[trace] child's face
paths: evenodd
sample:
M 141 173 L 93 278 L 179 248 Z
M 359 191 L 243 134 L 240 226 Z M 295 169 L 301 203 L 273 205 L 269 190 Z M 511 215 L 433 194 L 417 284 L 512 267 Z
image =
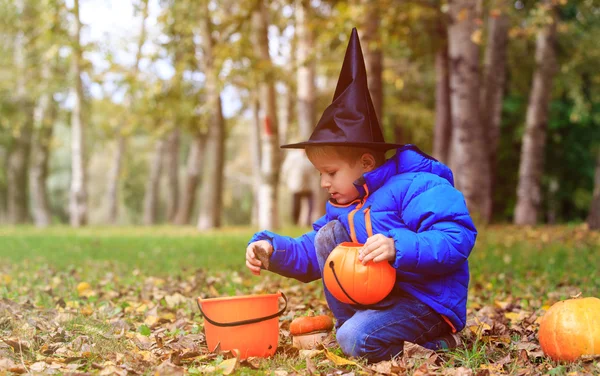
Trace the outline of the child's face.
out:
M 364 168 L 362 164 L 358 160 L 352 167 L 349 162 L 339 157 L 321 157 L 310 161 L 320 173 L 320 179 L 321 187 L 327 190 L 331 198 L 335 199 L 338 204 L 348 204 L 357 198 L 359 194 L 353 182 L 362 176 L 368 170 Z

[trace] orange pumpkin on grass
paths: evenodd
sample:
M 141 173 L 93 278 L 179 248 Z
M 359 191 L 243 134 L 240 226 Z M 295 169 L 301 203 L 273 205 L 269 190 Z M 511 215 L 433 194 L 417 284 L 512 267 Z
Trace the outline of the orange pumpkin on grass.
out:
M 396 278 L 396 271 L 389 263 L 384 261 L 375 263 L 371 261 L 364 265 L 359 261 L 358 252 L 364 245 L 357 243 L 345 242 L 338 245 L 329 255 L 325 263 L 323 279 L 327 288 L 335 298 L 343 303 L 361 305 L 370 305 L 379 302 L 389 294 L 394 286 Z
M 544 353 L 556 361 L 574 361 L 583 355 L 600 355 L 600 299 L 594 297 L 570 299 L 558 302 L 551 306 L 542 318 L 538 334 L 540 344 Z

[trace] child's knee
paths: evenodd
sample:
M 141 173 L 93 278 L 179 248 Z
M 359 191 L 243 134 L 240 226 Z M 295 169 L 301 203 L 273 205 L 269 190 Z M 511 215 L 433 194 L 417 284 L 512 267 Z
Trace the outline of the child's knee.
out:
M 336 245 L 342 242 L 347 241 L 348 236 L 346 231 L 342 223 L 338 219 L 330 221 L 317 231 L 315 238 L 316 245 Z
M 347 326 L 342 325 L 336 332 L 336 338 L 339 345 L 341 349 L 345 355 L 350 356 L 359 357 L 362 352 L 359 339 L 359 333 L 349 330 Z
M 336 330 L 336 336 L 337 342 L 345 355 L 357 358 L 363 358 L 370 362 L 378 362 L 384 360 L 389 360 L 394 356 L 400 353 L 403 347 L 402 341 L 395 343 L 397 341 L 388 341 L 384 338 L 380 338 L 376 333 L 367 332 L 366 328 L 354 324 L 350 319 Z

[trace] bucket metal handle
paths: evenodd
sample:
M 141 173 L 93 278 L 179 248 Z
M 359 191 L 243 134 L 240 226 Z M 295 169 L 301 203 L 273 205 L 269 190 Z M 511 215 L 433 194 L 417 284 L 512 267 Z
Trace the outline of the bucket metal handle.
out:
M 204 317 L 206 321 L 213 325 L 221 327 L 229 327 L 256 323 L 272 319 L 277 317 L 284 313 L 287 308 L 287 304 L 288 302 L 287 298 L 283 292 L 278 292 L 284 300 L 284 307 L 276 313 L 265 317 L 243 320 L 234 322 L 224 323 L 217 322 L 209 318 L 202 309 L 200 299 L 197 299 L 197 304 L 199 309 L 201 313 Z

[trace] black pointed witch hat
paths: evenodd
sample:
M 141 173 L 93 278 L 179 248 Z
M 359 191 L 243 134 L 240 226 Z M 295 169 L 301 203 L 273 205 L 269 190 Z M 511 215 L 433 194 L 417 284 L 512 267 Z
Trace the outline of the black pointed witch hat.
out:
M 374 108 L 368 88 L 366 70 L 357 30 L 353 28 L 332 102 L 324 112 L 308 141 L 292 144 L 282 145 L 281 148 L 302 148 L 313 145 L 325 145 L 352 146 L 383 150 L 393 149 L 404 146 L 399 144 L 385 143 L 383 135 Z

